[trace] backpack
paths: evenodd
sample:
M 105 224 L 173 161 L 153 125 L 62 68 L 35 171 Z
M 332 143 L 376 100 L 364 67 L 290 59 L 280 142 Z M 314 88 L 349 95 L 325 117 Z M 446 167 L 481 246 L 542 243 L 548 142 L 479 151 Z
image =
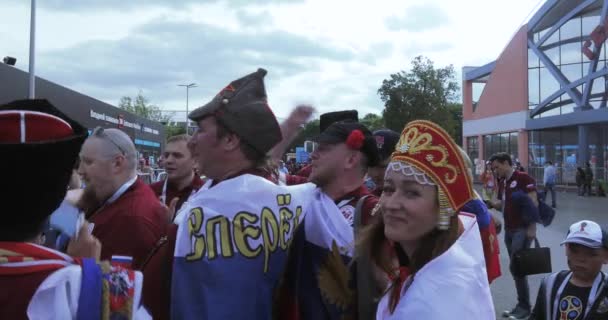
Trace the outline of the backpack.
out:
M 545 193 L 543 192 L 541 193 L 537 193 L 539 206 L 538 209 L 540 223 L 545 227 L 549 226 L 552 222 L 555 216 L 555 210 L 551 207 L 545 203 Z
M 512 193 L 511 198 L 514 207 L 515 207 L 522 213 L 524 222 L 528 224 L 531 223 L 541 223 L 545 227 L 549 226 L 553 221 L 555 214 L 555 210 L 549 206 L 544 201 L 544 192 L 537 192 L 538 207 L 537 208 L 526 192 L 519 190 Z

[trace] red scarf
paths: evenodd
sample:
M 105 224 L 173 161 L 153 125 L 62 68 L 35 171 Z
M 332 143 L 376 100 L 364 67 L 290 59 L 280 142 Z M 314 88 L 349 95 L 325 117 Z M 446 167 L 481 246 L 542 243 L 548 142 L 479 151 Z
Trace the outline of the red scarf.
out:
M 394 271 L 398 271 L 398 276 L 396 273 L 393 275 L 389 275 L 389 277 L 393 282 L 394 284 L 391 290 L 390 295 L 390 301 L 394 301 L 393 308 L 391 311 L 391 314 L 394 310 L 394 307 L 399 303 L 401 296 L 401 291 L 406 280 L 410 277 L 411 273 L 410 268 L 403 266 Z
M 12 275 L 36 273 L 36 272 L 56 270 L 74 264 L 78 264 L 77 260 L 65 254 L 36 244 L 23 242 L 0 242 L 0 275 Z

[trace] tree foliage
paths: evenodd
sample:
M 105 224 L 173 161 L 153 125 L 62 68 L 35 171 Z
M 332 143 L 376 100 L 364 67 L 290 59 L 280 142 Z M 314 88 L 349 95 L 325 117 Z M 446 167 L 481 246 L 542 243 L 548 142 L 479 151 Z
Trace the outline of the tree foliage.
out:
M 453 121 L 454 126 L 453 133 L 450 133 L 454 139 L 456 143 L 462 146 L 463 140 L 463 134 L 462 136 L 463 128 L 463 117 L 462 113 L 463 105 L 460 103 L 448 103 L 448 109 L 450 114 Z
M 385 128 L 384 120 L 382 116 L 375 114 L 371 113 L 367 113 L 360 121 L 360 123 L 361 123 L 367 127 L 372 132 L 379 129 Z
M 163 113 L 160 107 L 149 103 L 149 100 L 140 92 L 133 98 L 124 95 L 118 104 L 119 108 L 137 115 L 150 120 L 165 123 L 170 121 L 174 114 L 168 113 L 163 114 Z
M 293 150 L 297 147 L 303 147 L 306 140 L 311 140 L 315 137 L 320 134 L 320 119 L 314 119 L 306 124 L 303 129 L 293 141 L 288 148 L 289 151 Z M 359 121 L 366 126 L 370 131 L 374 131 L 378 129 L 385 128 L 384 121 L 382 117 L 376 114 L 368 113 L 365 117 Z
M 166 138 L 170 138 L 170 137 L 186 133 L 186 130 L 184 126 L 178 126 L 171 123 L 167 123 L 166 125 L 165 123 L 165 132 Z
M 172 121 L 174 114 L 173 112 L 169 113 L 163 113 L 161 107 L 151 104 L 141 91 L 133 98 L 126 96 L 121 97 L 118 106 L 122 109 L 146 119 L 159 122 L 165 126 L 165 134 L 166 138 L 176 135 L 186 133 L 185 127 L 175 125 Z
M 314 119 L 306 124 L 302 131 L 298 135 L 290 145 L 288 148 L 289 151 L 293 150 L 297 147 L 303 147 L 306 140 L 310 140 L 319 134 L 320 130 L 320 123 L 319 119 Z
M 441 68 L 436 68 L 431 60 L 425 57 L 419 56 L 412 60 L 411 71 L 402 71 L 395 74 L 391 74 L 389 79 L 385 79 L 377 92 L 385 105 L 383 116 L 386 126 L 390 129 L 401 132 L 406 123 L 414 120 L 423 119 L 432 121 L 443 127 L 446 131 L 450 133 L 457 143 L 461 143 L 461 139 L 457 140 L 461 133 L 462 112 L 460 107 L 459 116 L 454 113 L 458 95 L 459 86 L 455 79 L 455 72 L 452 65 Z

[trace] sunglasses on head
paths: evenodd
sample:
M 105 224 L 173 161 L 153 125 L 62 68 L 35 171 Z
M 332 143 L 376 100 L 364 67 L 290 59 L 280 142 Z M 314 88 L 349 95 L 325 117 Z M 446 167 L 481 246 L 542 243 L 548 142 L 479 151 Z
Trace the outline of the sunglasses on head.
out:
M 110 142 L 115 146 L 116 146 L 123 156 L 127 155 L 126 154 L 126 151 L 122 148 L 121 148 L 119 144 L 114 141 L 106 132 L 105 134 L 104 128 L 100 127 L 98 127 L 93 130 L 92 135 L 99 138 L 104 139 Z

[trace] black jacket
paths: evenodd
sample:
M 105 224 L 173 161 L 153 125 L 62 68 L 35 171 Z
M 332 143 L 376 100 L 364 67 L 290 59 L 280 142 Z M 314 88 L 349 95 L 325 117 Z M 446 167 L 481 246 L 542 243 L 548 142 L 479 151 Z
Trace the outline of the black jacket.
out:
M 571 272 L 569 270 L 551 274 L 544 278 L 539 289 L 535 306 L 528 320 L 553 320 L 558 319 L 556 315 L 550 318 L 550 313 L 553 313 L 555 297 L 559 288 L 566 278 Z M 608 319 L 608 280 L 606 274 L 602 273 L 602 278 L 598 290 L 595 301 L 591 307 L 591 309 L 583 320 L 603 320 Z M 549 308 L 547 308 L 547 303 L 549 303 Z M 546 295 L 549 291 L 550 295 Z

